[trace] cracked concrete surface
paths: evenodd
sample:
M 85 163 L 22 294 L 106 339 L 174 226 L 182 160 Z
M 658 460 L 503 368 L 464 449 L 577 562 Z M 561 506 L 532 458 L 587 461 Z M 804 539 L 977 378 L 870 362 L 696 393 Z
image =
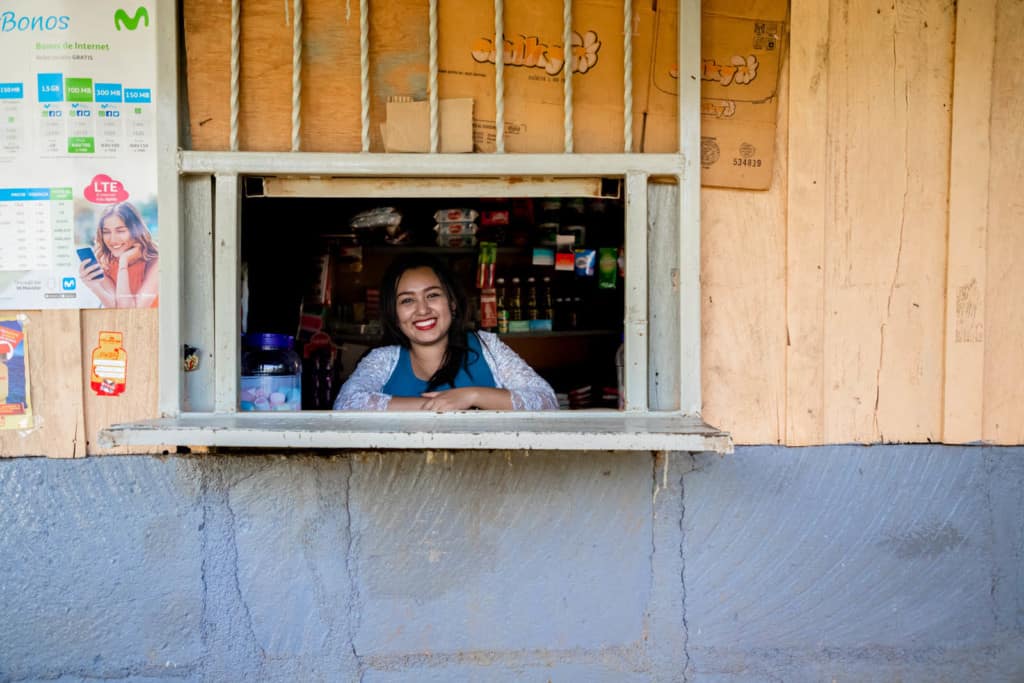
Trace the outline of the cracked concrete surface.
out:
M 1024 677 L 1024 449 L 931 446 L 853 447 L 822 448 L 738 448 L 734 456 L 600 453 L 490 453 L 168 457 L 112 457 L 70 461 L 23 459 L 0 462 L 0 618 L 5 628 L 0 654 L 0 682 L 51 680 L 206 681 L 663 681 L 1016 680 Z

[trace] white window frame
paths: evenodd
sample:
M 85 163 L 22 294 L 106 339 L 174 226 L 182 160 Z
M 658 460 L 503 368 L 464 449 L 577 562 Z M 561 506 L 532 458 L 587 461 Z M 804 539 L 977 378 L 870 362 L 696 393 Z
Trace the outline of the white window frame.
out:
M 679 16 L 679 65 L 689 65 L 693 76 L 679 78 L 679 154 L 447 154 L 198 152 L 177 149 L 177 49 L 175 32 L 165 31 L 159 45 L 159 189 L 161 217 L 161 279 L 159 371 L 159 418 L 103 429 L 100 440 L 107 446 L 166 445 L 296 448 L 415 448 L 732 451 L 730 437 L 700 421 L 700 253 L 699 81 L 700 0 L 681 0 Z M 243 413 L 238 411 L 240 306 L 240 184 L 249 176 L 331 180 L 343 184 L 348 179 L 468 180 L 486 184 L 514 178 L 521 195 L 542 192 L 546 183 L 612 177 L 623 179 L 626 230 L 625 357 L 626 408 L 622 411 L 577 411 L 539 412 L 474 411 L 446 414 L 333 412 Z M 186 343 L 200 348 L 200 370 L 184 373 L 181 350 Z M 174 2 L 159 2 L 161 26 L 174 25 Z M 653 179 L 675 181 L 672 190 L 650 184 Z M 396 197 L 393 185 L 380 196 Z

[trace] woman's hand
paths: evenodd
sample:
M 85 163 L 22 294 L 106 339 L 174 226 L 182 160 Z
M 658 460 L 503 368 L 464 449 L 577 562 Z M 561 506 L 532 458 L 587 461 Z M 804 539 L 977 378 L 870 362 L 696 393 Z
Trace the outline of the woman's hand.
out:
M 476 407 L 477 393 L 477 387 L 465 387 L 441 391 L 427 392 L 421 394 L 426 400 L 420 409 L 435 412 L 447 412 L 470 409 Z
M 139 248 L 136 246 L 127 250 L 119 256 L 119 268 L 123 269 L 126 268 L 131 264 L 132 260 L 136 258 L 140 252 Z
M 511 410 L 512 406 L 510 393 L 504 389 L 481 387 L 463 387 L 441 391 L 427 392 L 420 395 L 426 400 L 420 409 L 436 412 L 447 412 L 463 410 L 474 408 L 492 410 Z
M 79 266 L 79 279 L 85 284 L 91 288 L 95 288 L 99 280 L 102 279 L 103 271 L 102 266 L 94 260 L 80 261 Z
M 115 292 L 110 280 L 104 276 L 102 266 L 95 262 L 80 261 L 79 266 L 79 278 L 86 286 L 100 301 L 102 306 L 108 308 L 116 307 Z

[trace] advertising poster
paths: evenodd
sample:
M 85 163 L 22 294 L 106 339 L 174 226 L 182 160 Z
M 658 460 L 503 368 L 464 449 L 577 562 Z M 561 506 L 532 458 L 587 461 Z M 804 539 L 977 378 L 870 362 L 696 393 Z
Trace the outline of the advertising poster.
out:
M 158 304 L 158 236 L 156 114 L 156 6 L 105 0 L 9 0 L 0 2 L 0 130 L 0 310 L 21 309 L 154 307 Z
M 14 316 L 0 316 L 0 430 L 16 429 L 23 430 L 33 427 L 29 388 L 28 365 L 26 355 L 25 333 L 23 323 Z

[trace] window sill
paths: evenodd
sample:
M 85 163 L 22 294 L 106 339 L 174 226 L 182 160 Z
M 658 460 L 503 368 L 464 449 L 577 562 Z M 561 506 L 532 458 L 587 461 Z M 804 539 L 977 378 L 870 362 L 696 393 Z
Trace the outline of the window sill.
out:
M 327 412 L 208 414 L 190 414 L 111 426 L 100 433 L 100 443 L 105 447 L 132 446 L 214 446 L 218 447 L 368 449 L 468 449 L 600 451 L 710 451 L 730 454 L 734 447 L 730 435 L 703 423 L 699 417 L 672 413 L 630 413 L 594 410 L 542 413 L 518 412 L 473 412 L 442 414 Z

